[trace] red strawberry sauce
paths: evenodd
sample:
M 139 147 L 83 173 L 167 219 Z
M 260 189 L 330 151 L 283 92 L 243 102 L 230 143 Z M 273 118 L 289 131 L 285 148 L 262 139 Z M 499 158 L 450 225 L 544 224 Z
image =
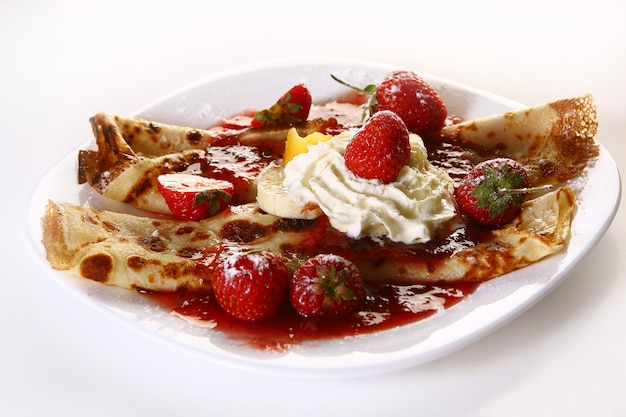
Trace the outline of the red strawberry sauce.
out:
M 366 285 L 367 294 L 365 303 L 359 311 L 348 316 L 317 319 L 305 318 L 296 313 L 287 302 L 278 316 L 268 321 L 257 323 L 248 323 L 232 317 L 223 311 L 217 303 L 212 292 L 202 293 L 151 294 L 148 296 L 165 308 L 183 316 L 203 322 L 212 327 L 213 331 L 225 332 L 232 339 L 245 343 L 254 348 L 271 351 L 281 351 L 305 341 L 354 336 L 392 328 L 421 320 L 430 316 L 442 308 L 449 308 L 462 300 L 478 286 L 473 283 L 464 283 L 451 286 L 393 285 Z
M 449 308 L 460 302 L 475 290 L 478 283 L 463 283 L 451 285 L 399 285 L 366 283 L 366 300 L 359 311 L 348 316 L 317 319 L 305 318 L 297 314 L 287 301 L 277 317 L 261 323 L 246 323 L 230 316 L 219 307 L 212 292 L 198 293 L 192 292 L 145 294 L 163 307 L 179 315 L 205 324 L 215 331 L 223 332 L 233 339 L 260 350 L 283 351 L 293 345 L 308 341 L 347 337 L 375 332 L 404 325 L 428 318 L 440 310 Z M 459 179 L 480 160 L 480 150 L 468 153 L 466 148 L 424 138 L 431 162 L 447 170 L 455 180 Z M 353 96 L 325 106 L 314 106 L 310 112 L 317 117 L 322 116 L 333 117 L 339 120 L 359 120 L 363 110 L 363 96 Z M 251 118 L 245 114 L 224 122 L 223 129 L 235 129 L 244 128 Z M 434 260 L 440 258 L 435 250 L 420 251 L 420 256 L 430 256 Z M 219 163 L 212 167 L 205 167 L 205 172 L 219 169 Z M 459 122 L 458 119 L 447 118 L 449 123 Z M 216 162 L 220 159 L 216 154 Z

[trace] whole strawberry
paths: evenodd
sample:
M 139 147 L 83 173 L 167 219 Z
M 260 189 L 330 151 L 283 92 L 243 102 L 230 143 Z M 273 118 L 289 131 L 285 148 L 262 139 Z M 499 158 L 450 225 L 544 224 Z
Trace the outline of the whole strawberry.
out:
M 346 147 L 344 155 L 346 166 L 356 175 L 365 179 L 377 179 L 385 183 L 393 182 L 397 177 L 400 170 L 409 160 L 410 154 L 409 132 L 401 119 L 391 111 L 381 111 L 374 114 L 354 135 Z
M 394 71 L 383 81 L 378 86 L 375 93 L 375 100 L 372 104 L 374 111 L 391 110 L 400 116 L 410 131 L 419 134 L 427 134 L 440 130 L 444 126 L 447 115 L 446 107 L 433 87 L 412 71 Z
M 181 173 L 168 174 L 160 175 L 157 179 L 158 190 L 164 198 L 168 207 L 177 218 L 184 220 L 200 220 L 211 216 L 228 207 L 229 203 L 234 192 L 234 186 L 231 182 L 227 181 L 208 178 L 196 175 Z
M 272 252 L 266 251 L 254 251 L 234 254 L 223 261 L 216 269 L 213 279 L 213 287 L 216 299 L 220 306 L 229 314 L 236 318 L 246 321 L 261 321 L 266 320 L 276 315 L 288 297 L 291 273 L 283 259 Z
M 456 200 L 460 208 L 475 222 L 481 225 L 491 227 L 498 227 L 511 221 L 518 213 L 527 193 L 536 190 L 529 188 L 530 182 L 526 170 L 514 160 L 507 158 L 496 158 L 479 163 L 461 180 L 455 191 Z
M 312 99 L 309 89 L 303 84 L 297 84 L 280 97 L 276 103 L 267 109 L 256 112 L 255 116 L 251 123 L 252 127 L 290 126 L 302 123 L 307 120 L 312 103 Z
M 353 86 L 331 75 L 337 81 L 349 87 L 371 95 L 369 110 L 371 114 L 383 110 L 389 110 L 397 114 L 404 122 L 409 131 L 423 135 L 439 131 L 444 126 L 447 115 L 447 108 L 433 87 L 422 78 L 412 71 L 399 70 L 391 72 L 379 85 L 369 85 L 363 88 Z
M 303 263 L 295 272 L 291 282 L 290 293 L 291 304 L 298 313 L 306 317 L 316 317 L 346 314 L 356 310 L 363 303 L 365 296 L 364 284 L 360 272 L 353 263 L 338 255 L 326 254 L 320 254 Z

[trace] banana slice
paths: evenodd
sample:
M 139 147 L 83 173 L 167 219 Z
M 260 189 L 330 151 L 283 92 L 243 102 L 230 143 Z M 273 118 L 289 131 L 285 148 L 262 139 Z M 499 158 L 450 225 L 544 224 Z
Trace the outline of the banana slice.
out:
M 270 214 L 286 218 L 299 219 L 315 219 L 323 214 L 321 210 L 317 205 L 311 206 L 302 206 L 289 198 L 288 191 L 283 185 L 283 166 L 271 165 L 261 173 L 257 180 L 257 203 L 261 209 Z

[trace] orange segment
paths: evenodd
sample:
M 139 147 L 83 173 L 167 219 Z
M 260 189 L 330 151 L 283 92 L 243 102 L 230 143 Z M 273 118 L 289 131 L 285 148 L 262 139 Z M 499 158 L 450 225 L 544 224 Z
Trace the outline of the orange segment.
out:
M 308 145 L 312 145 L 330 140 L 333 137 L 319 132 L 314 132 L 304 137 L 301 137 L 295 128 L 291 128 L 288 132 L 285 146 L 285 150 L 283 160 L 283 165 L 285 165 L 297 155 L 308 151 Z

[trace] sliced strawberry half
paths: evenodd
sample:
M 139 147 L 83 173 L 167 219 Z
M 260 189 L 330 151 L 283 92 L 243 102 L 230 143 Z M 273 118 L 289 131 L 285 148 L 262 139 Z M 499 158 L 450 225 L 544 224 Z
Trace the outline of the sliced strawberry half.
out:
M 200 220 L 212 216 L 228 207 L 230 201 L 234 192 L 234 187 L 232 183 L 228 181 L 213 179 L 191 174 L 179 173 L 168 174 L 160 175 L 157 180 L 159 190 L 173 214 L 180 219 L 185 220 Z

